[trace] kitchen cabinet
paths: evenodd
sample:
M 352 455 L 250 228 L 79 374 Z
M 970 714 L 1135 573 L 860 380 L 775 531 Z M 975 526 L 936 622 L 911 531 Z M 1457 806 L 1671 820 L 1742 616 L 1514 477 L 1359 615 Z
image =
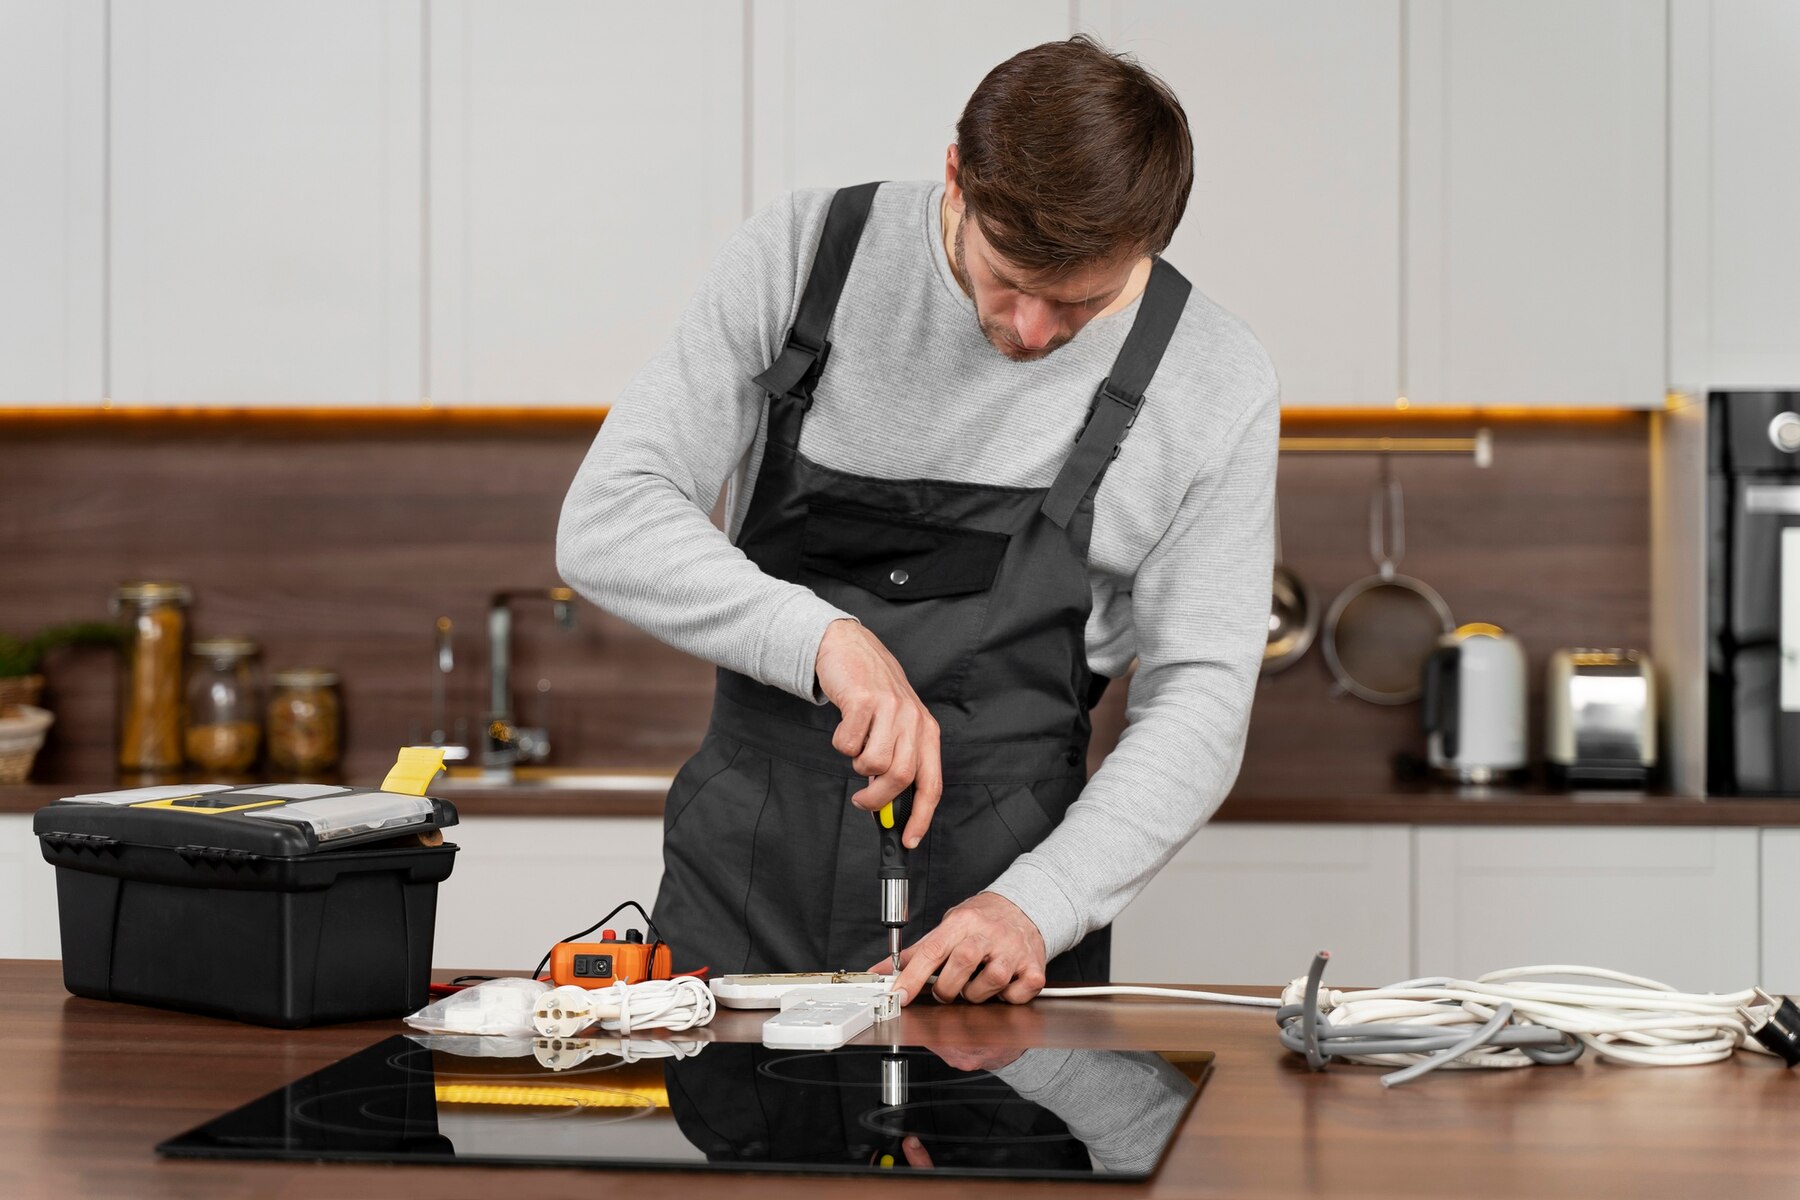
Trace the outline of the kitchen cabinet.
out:
M 440 886 L 433 957 L 435 967 L 529 971 L 553 944 L 599 920 L 620 903 L 633 899 L 650 910 L 662 872 L 662 818 L 560 818 L 506 817 L 475 814 L 446 831 L 446 838 L 461 847 L 452 876 Z M 642 927 L 642 919 L 632 912 L 608 923 L 622 935 L 627 927 Z
M 1406 11 L 1404 390 L 1414 404 L 1660 407 L 1664 397 L 1666 5 L 1658 0 L 1538 0 L 1485 4 L 1409 0 Z
M 1245 320 L 1265 345 L 1280 377 L 1285 406 L 1389 405 L 1399 393 L 1400 268 L 1401 0 L 1208 0 L 1203 4 L 1180 0 L 1085 0 L 1076 7 L 1081 24 L 1115 50 L 1131 52 L 1173 87 L 1187 112 L 1194 142 L 1196 178 L 1186 213 L 1167 255 L 1203 292 Z
M 1800 192 L 1800 96 L 1792 85 L 1800 55 L 1800 7 L 1788 0 L 1672 0 L 1670 16 L 1669 177 L 1670 217 L 1670 382 L 1683 389 L 1800 387 L 1800 223 L 1795 220 L 1794 196 Z
M 1422 974 L 1473 975 L 1505 967 L 1561 962 L 1606 967 L 1700 990 L 1733 990 L 1757 982 L 1772 990 L 1800 994 L 1800 829 L 1393 825 L 1232 822 L 1205 826 L 1114 922 L 1113 974 L 1118 981 L 1283 983 L 1304 973 L 1316 949 L 1333 952 L 1332 978 L 1341 985 L 1376 985 Z M 433 965 L 462 970 L 528 970 L 553 943 L 593 923 L 626 899 L 652 906 L 661 876 L 661 817 L 513 817 L 475 813 L 446 832 L 460 849 L 452 875 L 439 888 Z M 28 813 L 0 814 L 0 958 L 60 958 L 54 869 L 42 860 Z M 633 914 L 611 922 L 620 931 L 642 922 Z
M 608 405 L 669 334 L 727 237 L 745 216 L 745 5 L 605 5 L 566 0 L 514 5 L 443 0 L 430 8 L 428 394 L 435 403 L 451 405 Z M 841 55 L 846 67 L 866 56 Z
M 1419 974 L 1472 976 L 1502 968 L 1542 964 L 1598 966 L 1656 979 L 1682 989 L 1724 991 L 1749 987 L 1759 975 L 1759 830 L 1746 828 L 1422 827 L 1416 832 L 1416 970 Z
M 1333 979 L 1339 984 L 1379 984 L 1411 975 L 1411 836 L 1409 826 L 1332 824 L 1230 824 L 1205 825 L 1116 920 L 1114 927 L 1113 978 L 1129 982 L 1232 981 L 1281 984 L 1305 973 L 1316 950 L 1333 952 Z
M 1762 830 L 1760 924 L 1762 935 L 1760 982 L 1765 989 L 1777 993 L 1800 995 L 1800 828 Z
M 0 188 L 0 389 L 0 406 L 99 405 L 103 395 L 104 96 L 105 29 L 103 0 L 5 0 L 0 3 L 0 145 L 5 147 L 5 185 Z
M 111 4 L 111 398 L 119 405 L 370 405 L 415 403 L 420 395 L 422 6 L 342 0 L 165 0 L 154 5 Z
M 61 958 L 57 912 L 55 868 L 43 860 L 37 839 L 31 832 L 32 815 L 28 814 L 0 814 L 0 958 Z
M 785 191 L 808 187 L 838 187 L 878 179 L 943 179 L 946 148 L 956 140 L 955 125 L 966 100 L 989 70 L 1021 50 L 1070 35 L 1068 8 L 1028 0 L 999 0 L 974 6 L 949 0 L 848 5 L 825 0 L 759 0 L 751 6 L 753 61 L 751 84 L 750 209 L 759 209 Z

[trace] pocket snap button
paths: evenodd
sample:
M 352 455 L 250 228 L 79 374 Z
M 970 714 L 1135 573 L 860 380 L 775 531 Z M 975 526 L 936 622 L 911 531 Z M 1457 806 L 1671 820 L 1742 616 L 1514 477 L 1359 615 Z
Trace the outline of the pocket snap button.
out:
M 904 585 L 909 581 L 910 575 L 905 569 L 896 569 L 891 572 L 889 577 L 891 582 L 896 585 Z
M 1081 762 L 1082 756 L 1078 748 L 1071 747 L 1066 751 L 1065 758 L 1067 763 L 1071 766 L 1077 765 Z

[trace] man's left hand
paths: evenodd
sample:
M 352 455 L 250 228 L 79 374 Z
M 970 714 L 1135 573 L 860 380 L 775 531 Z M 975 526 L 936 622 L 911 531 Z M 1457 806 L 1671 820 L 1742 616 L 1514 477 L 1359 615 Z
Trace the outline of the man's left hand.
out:
M 1034 998 L 1045 984 L 1046 949 L 1041 933 L 1029 917 L 1011 901 L 993 892 L 982 892 L 949 910 L 938 927 L 912 946 L 901 951 L 896 989 L 904 993 L 908 1003 L 919 995 L 934 972 L 938 979 L 931 991 L 938 1000 L 946 1003 L 959 997 L 978 1004 L 997 996 L 1009 1003 L 1022 1004 Z M 885 961 L 875 967 L 894 967 Z

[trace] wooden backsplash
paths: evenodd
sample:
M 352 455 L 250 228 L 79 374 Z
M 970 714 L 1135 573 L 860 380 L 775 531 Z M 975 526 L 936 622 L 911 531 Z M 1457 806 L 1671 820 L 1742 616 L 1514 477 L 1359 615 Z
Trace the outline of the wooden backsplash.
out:
M 178 579 L 194 588 L 197 635 L 246 634 L 263 644 L 265 668 L 312 663 L 337 668 L 345 683 L 347 777 L 357 782 L 377 780 L 398 746 L 429 729 L 433 620 L 443 614 L 456 622 L 458 662 L 451 709 L 477 731 L 484 694 L 486 596 L 497 588 L 554 586 L 553 536 L 562 495 L 593 435 L 592 420 L 531 417 L 520 421 L 259 419 L 198 416 L 82 422 L 0 419 L 0 629 L 25 634 L 49 623 L 104 615 L 111 590 L 124 579 Z M 1459 621 L 1488 620 L 1519 634 L 1531 656 L 1536 737 L 1543 662 L 1556 646 L 1648 644 L 1648 417 L 1497 421 L 1495 466 L 1478 471 L 1468 459 L 1408 456 L 1395 461 L 1407 498 L 1407 570 L 1440 589 Z M 534 720 L 538 680 L 546 681 L 555 763 L 673 770 L 698 742 L 710 703 L 711 670 L 584 604 L 574 632 L 556 629 L 545 605 L 518 608 L 514 682 L 524 720 Z M 1240 789 L 1333 792 L 1380 786 L 1392 752 L 1421 748 L 1417 705 L 1390 709 L 1335 695 L 1318 649 L 1260 687 Z M 1281 472 L 1284 557 L 1328 601 L 1338 589 L 1370 571 L 1365 503 L 1377 469 L 1371 458 L 1284 455 Z M 61 650 L 50 660 L 48 702 L 59 718 L 34 778 L 89 782 L 110 774 L 115 678 L 109 654 Z M 1308 417 L 1293 433 L 1466 433 L 1471 425 L 1441 419 L 1331 422 Z M 1098 755 L 1120 727 L 1124 688 L 1113 688 L 1099 717 Z

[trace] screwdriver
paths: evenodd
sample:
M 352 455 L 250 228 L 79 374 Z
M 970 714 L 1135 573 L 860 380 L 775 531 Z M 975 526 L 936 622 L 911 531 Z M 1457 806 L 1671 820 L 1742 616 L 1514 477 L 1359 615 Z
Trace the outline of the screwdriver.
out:
M 909 902 L 909 884 L 907 870 L 907 853 L 901 836 L 910 816 L 913 791 L 909 788 L 877 812 L 881 846 L 879 871 L 880 903 L 880 921 L 888 930 L 891 971 L 897 975 L 900 969 L 898 959 L 904 927 L 908 920 Z

